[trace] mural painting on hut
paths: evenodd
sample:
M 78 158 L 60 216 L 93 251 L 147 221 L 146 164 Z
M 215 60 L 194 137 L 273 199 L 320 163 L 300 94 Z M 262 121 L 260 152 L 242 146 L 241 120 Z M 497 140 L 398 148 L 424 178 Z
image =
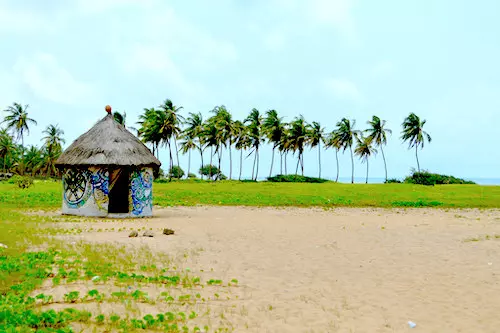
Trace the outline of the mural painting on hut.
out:
M 152 199 L 153 173 L 152 168 L 145 168 L 138 170 L 133 170 L 130 177 L 131 182 L 130 191 L 131 200 L 130 201 L 130 210 L 133 214 L 137 216 L 144 215 L 151 215 L 153 206 Z
M 84 213 L 95 212 L 90 215 L 103 216 L 107 214 L 108 210 L 109 196 L 108 198 L 109 191 L 108 187 L 109 183 L 109 173 L 106 169 L 94 167 L 90 167 L 87 169 L 71 168 L 66 170 L 63 176 L 63 212 L 68 213 Z
M 92 211 L 91 215 L 100 216 L 104 216 L 108 214 L 109 195 L 110 186 L 109 182 L 110 176 L 108 169 L 90 167 L 89 169 L 67 169 L 63 176 L 63 212 L 79 213 L 88 215 Z M 132 170 L 130 177 L 129 205 L 129 214 L 136 216 L 148 216 L 152 215 L 153 204 L 152 199 L 153 173 L 152 168 L 145 168 L 137 170 Z

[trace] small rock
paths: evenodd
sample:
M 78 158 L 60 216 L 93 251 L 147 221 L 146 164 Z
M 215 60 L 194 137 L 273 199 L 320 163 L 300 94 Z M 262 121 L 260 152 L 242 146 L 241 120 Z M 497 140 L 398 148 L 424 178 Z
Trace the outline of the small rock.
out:
M 8 246 L 2 243 L 0 243 L 0 248 L 8 248 Z
M 138 232 L 135 230 L 133 231 L 129 234 L 129 237 L 138 237 Z
M 94 281 L 94 282 L 99 280 L 100 278 L 100 276 L 95 276 L 90 280 Z
M 168 228 L 164 228 L 166 229 L 163 229 L 163 234 L 166 235 L 172 235 L 174 234 L 174 230 Z
M 151 230 L 147 230 L 143 233 L 143 237 L 154 237 L 154 232 Z

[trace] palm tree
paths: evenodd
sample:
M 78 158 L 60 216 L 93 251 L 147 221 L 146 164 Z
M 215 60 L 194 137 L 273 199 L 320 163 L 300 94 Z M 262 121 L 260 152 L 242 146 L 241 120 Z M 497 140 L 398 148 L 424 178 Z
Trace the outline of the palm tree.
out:
M 66 141 L 62 138 L 62 134 L 63 136 L 65 132 L 56 125 L 49 125 L 42 133 L 46 134 L 46 135 L 43 139 L 48 150 L 49 154 L 54 150 L 58 150 L 57 149 L 61 150 L 62 145 Z
M 409 149 L 415 146 L 415 154 L 417 162 L 418 172 L 420 172 L 420 169 L 418 157 L 418 148 L 420 144 L 422 150 L 424 146 L 425 138 L 430 143 L 432 139 L 428 133 L 423 130 L 426 120 L 421 121 L 419 117 L 413 113 L 410 113 L 408 117 L 407 116 L 402 124 L 403 128 L 401 139 L 404 141 L 402 142 L 408 141 L 409 145 Z
M 271 143 L 273 147 L 272 150 L 272 157 L 270 170 L 269 177 L 271 177 L 273 169 L 275 150 L 280 144 L 284 131 L 284 125 L 282 119 L 284 118 L 280 117 L 279 118 L 276 110 L 268 110 L 266 113 L 266 118 L 264 119 L 263 128 L 264 132 L 267 137 L 269 143 Z
M 188 164 L 187 177 L 189 177 L 191 160 L 191 152 L 193 149 L 197 149 L 197 145 L 195 141 L 195 138 L 190 136 L 187 133 L 182 136 L 179 138 L 184 139 L 180 144 L 180 147 L 183 154 L 189 153 L 188 154 Z
M 219 129 L 220 133 L 219 155 L 219 170 L 222 156 L 222 147 L 223 145 L 228 148 L 229 152 L 230 164 L 230 170 L 229 179 L 232 180 L 232 151 L 231 147 L 234 142 L 235 132 L 236 131 L 234 123 L 231 113 L 223 106 L 217 106 L 211 111 L 215 114 L 214 117 L 215 126 Z
M 212 178 L 212 169 L 214 152 L 212 148 L 216 147 L 216 150 L 219 144 L 220 133 L 214 122 L 212 118 L 210 118 L 205 122 L 203 131 L 201 135 L 206 146 L 206 147 L 210 147 L 210 164 L 209 177 Z
M 37 122 L 33 119 L 28 117 L 27 108 L 28 110 L 29 105 L 22 106 L 21 104 L 14 102 L 12 106 L 7 107 L 4 111 L 8 113 L 8 114 L 1 123 L 6 123 L 7 129 L 12 130 L 17 136 L 17 140 L 21 139 L 21 145 L 24 146 L 24 133 L 29 134 L 29 124 L 37 125 Z
M 366 179 L 366 184 L 368 183 L 369 157 L 377 153 L 377 151 L 373 146 L 372 144 L 373 142 L 370 137 L 365 137 L 367 138 L 362 137 L 360 138 L 356 135 L 357 146 L 355 149 L 354 153 L 358 156 L 359 156 L 362 161 L 362 162 L 366 162 L 367 166 Z
M 8 160 L 12 160 L 14 155 L 15 155 L 16 150 L 16 146 L 11 135 L 5 129 L 1 129 L 0 132 L 0 156 L 3 162 L 3 172 L 7 172 L 6 165 L 7 167 L 7 162 Z
M 26 152 L 23 158 L 23 163 L 29 173 L 30 171 L 33 177 L 40 168 L 38 166 L 42 165 L 43 159 L 43 153 L 41 149 L 39 149 L 35 146 L 30 146 L 26 151 Z
M 329 135 L 327 139 L 326 147 L 329 148 L 333 148 L 335 149 L 337 173 L 336 174 L 336 182 L 338 182 L 339 174 L 339 164 L 338 153 L 341 147 L 339 139 L 339 137 L 336 131 L 332 131 Z
M 314 121 L 311 126 L 308 137 L 311 148 L 318 147 L 318 156 L 319 174 L 319 178 L 321 178 L 321 142 L 325 142 L 324 132 L 324 128 L 322 128 L 319 122 Z
M 260 113 L 261 112 L 254 107 L 249 115 L 245 120 L 244 123 L 248 123 L 249 135 L 250 139 L 252 143 L 253 152 L 255 152 L 254 162 L 252 172 L 252 180 L 256 181 L 258 177 L 259 161 L 259 149 L 260 145 L 263 141 L 262 134 L 262 127 L 263 119 Z M 249 157 L 252 153 L 250 151 Z
M 364 131 L 368 133 L 368 138 L 373 141 L 376 146 L 380 147 L 384 163 L 385 171 L 385 180 L 387 181 L 388 178 L 387 171 L 386 161 L 383 149 L 383 145 L 387 145 L 387 138 L 386 133 L 392 134 L 392 130 L 385 128 L 386 121 L 382 120 L 378 117 L 374 115 L 371 121 L 367 121 L 370 126 L 371 127 Z
M 337 128 L 335 132 L 336 138 L 338 141 L 339 147 L 343 149 L 343 153 L 349 147 L 351 155 L 352 171 L 352 176 L 351 183 L 354 183 L 354 161 L 352 148 L 353 142 L 354 137 L 357 137 L 360 133 L 360 131 L 354 130 L 355 120 L 351 121 L 343 117 L 342 120 L 336 124 Z
M 115 111 L 113 114 L 114 120 L 118 122 L 120 124 L 124 126 L 125 126 L 126 122 L 126 114 L 124 111 L 122 115 L 120 112 Z
M 243 161 L 243 152 L 247 149 L 251 147 L 252 143 L 251 138 L 250 140 L 248 129 L 243 123 L 239 121 L 235 121 L 235 148 L 240 151 L 240 168 L 238 180 L 240 180 L 241 181 Z
M 185 123 L 187 126 L 185 130 L 185 134 L 197 141 L 196 149 L 198 149 L 200 154 L 201 160 L 201 166 L 203 169 L 203 153 L 204 149 L 203 130 L 204 132 L 203 123 L 203 118 L 201 113 L 190 113 Z M 203 179 L 203 173 L 200 178 Z
M 298 158 L 296 170 L 296 175 L 298 172 L 298 168 L 300 163 L 302 173 L 302 177 L 304 174 L 304 168 L 303 153 L 305 145 L 309 142 L 309 127 L 302 115 L 299 116 L 295 118 L 293 122 L 291 122 L 291 126 L 289 134 L 290 146 L 291 150 L 298 153 Z
M 284 123 L 283 126 L 283 131 L 281 139 L 279 145 L 279 149 L 281 153 L 282 157 L 282 160 L 284 160 L 284 167 L 285 171 L 284 174 L 287 174 L 287 157 L 289 152 L 292 151 L 292 142 L 290 136 L 290 124 Z M 281 174 L 283 174 L 283 169 L 281 169 Z
M 159 159 L 159 153 L 158 149 L 161 141 L 160 128 L 160 120 L 161 116 L 159 111 L 153 108 L 144 108 L 144 114 L 140 115 L 138 123 L 140 127 L 138 131 L 138 137 L 140 137 L 144 143 L 150 143 L 152 146 L 152 151 L 155 156 Z
M 181 109 L 184 107 L 178 107 L 174 105 L 170 99 L 167 99 L 158 107 L 167 114 L 168 123 L 166 131 L 164 133 L 164 141 L 168 144 L 170 151 L 171 149 L 170 139 L 173 138 L 176 154 L 177 164 L 180 169 L 179 157 L 177 144 L 177 139 L 181 133 L 180 125 L 184 122 L 183 116 L 179 114 Z M 173 162 L 171 162 L 171 167 L 173 166 Z

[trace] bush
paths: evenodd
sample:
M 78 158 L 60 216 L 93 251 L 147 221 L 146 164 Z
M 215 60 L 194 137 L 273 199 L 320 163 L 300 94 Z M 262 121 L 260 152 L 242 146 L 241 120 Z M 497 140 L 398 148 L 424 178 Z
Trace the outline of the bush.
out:
M 189 179 L 197 179 L 197 178 L 196 174 L 193 173 L 189 173 L 188 176 Z
M 173 178 L 178 179 L 182 178 L 185 174 L 185 172 L 178 166 L 174 166 L 170 168 L 169 173 L 169 177 Z
M 296 175 L 277 175 L 272 177 L 268 177 L 267 180 L 271 182 L 287 182 L 306 183 L 324 183 L 329 181 L 326 179 Z
M 24 189 L 31 187 L 33 184 L 33 180 L 31 177 L 23 176 L 16 176 L 11 178 L 15 178 L 15 182 L 18 187 Z
M 398 179 L 394 178 L 390 179 L 387 180 L 383 182 L 385 183 L 402 183 L 402 181 Z
M 457 184 L 476 184 L 473 182 L 451 176 L 432 173 L 425 171 L 420 172 L 412 171 L 412 174 L 404 179 L 404 183 L 424 185 L 428 185 Z
M 224 175 L 222 173 L 220 169 L 213 165 L 205 165 L 199 169 L 199 173 L 204 176 L 210 177 L 211 174 L 212 176 L 212 178 L 215 179 L 224 180 L 228 178 Z

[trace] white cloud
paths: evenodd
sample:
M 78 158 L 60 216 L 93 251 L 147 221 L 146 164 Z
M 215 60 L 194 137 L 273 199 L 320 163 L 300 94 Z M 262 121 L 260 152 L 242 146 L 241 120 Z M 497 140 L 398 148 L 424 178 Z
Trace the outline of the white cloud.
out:
M 337 97 L 341 99 L 357 100 L 361 98 L 361 95 L 355 83 L 351 81 L 345 79 L 337 78 L 329 78 L 324 81 L 324 86 L 327 92 L 332 93 Z
M 372 77 L 377 78 L 385 77 L 390 75 L 394 72 L 395 68 L 394 64 L 392 62 L 388 61 L 384 61 L 375 65 L 371 70 L 370 73 Z
M 91 85 L 87 83 L 80 82 L 76 79 L 65 69 L 60 66 L 55 58 L 51 54 L 43 53 L 37 53 L 28 58 L 24 57 L 19 58 L 14 67 L 14 71 L 19 77 L 22 83 L 29 87 L 34 94 L 39 97 L 50 101 L 69 105 L 84 102 L 90 98 L 94 97 L 95 92 Z

